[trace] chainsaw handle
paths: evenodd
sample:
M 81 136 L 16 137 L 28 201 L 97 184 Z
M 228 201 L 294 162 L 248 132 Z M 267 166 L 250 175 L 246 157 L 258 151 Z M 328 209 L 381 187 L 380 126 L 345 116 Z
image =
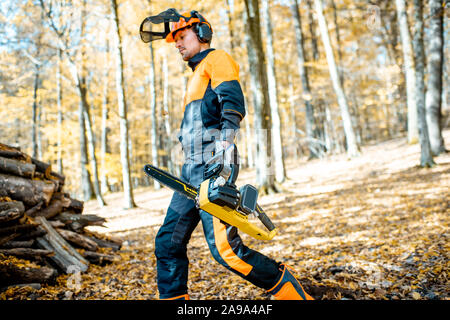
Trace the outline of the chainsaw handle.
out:
M 271 231 L 275 229 L 275 227 L 273 223 L 272 223 L 270 219 L 265 213 L 259 205 L 257 205 L 256 209 L 258 216 L 258 217 L 260 220 L 269 231 Z

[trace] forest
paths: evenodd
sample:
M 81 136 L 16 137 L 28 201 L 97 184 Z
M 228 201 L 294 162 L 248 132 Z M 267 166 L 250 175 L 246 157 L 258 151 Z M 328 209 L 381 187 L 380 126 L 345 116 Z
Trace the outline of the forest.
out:
M 235 142 L 239 150 L 243 180 L 256 186 L 275 223 L 285 226 L 288 235 L 302 230 L 289 230 L 290 213 L 309 195 L 308 209 L 320 211 L 319 194 L 299 189 L 301 184 L 326 187 L 328 183 L 342 184 L 343 189 L 330 187 L 331 198 L 326 201 L 326 207 L 345 207 L 354 187 L 343 185 L 351 180 L 371 181 L 375 186 L 360 184 L 354 194 L 369 208 L 373 190 L 384 190 L 390 179 L 372 181 L 379 174 L 397 175 L 400 193 L 406 195 L 411 216 L 405 219 L 394 206 L 385 205 L 382 221 L 403 221 L 406 225 L 417 213 L 417 206 L 434 214 L 433 227 L 442 232 L 416 244 L 420 251 L 431 241 L 436 249 L 435 259 L 424 269 L 431 274 L 438 265 L 445 276 L 434 282 L 435 288 L 418 291 L 419 285 L 396 291 L 390 285 L 362 287 L 363 280 L 335 279 L 335 275 L 352 274 L 359 267 L 349 262 L 344 266 L 336 262 L 327 265 L 331 278 L 308 278 L 306 287 L 314 292 L 316 298 L 330 299 L 353 298 L 448 298 L 448 290 L 442 284 L 448 276 L 448 257 L 445 253 L 448 228 L 450 96 L 449 0 L 223 0 L 217 1 L 83 0 L 9 0 L 0 2 L 0 142 L 50 165 L 55 176 L 63 176 L 66 197 L 83 201 L 88 212 L 113 219 L 109 231 L 138 246 L 137 253 L 121 253 L 124 259 L 132 260 L 149 249 L 133 235 L 113 223 L 141 227 L 138 222 L 113 221 L 115 216 L 128 212 L 132 217 L 152 210 L 159 212 L 145 238 L 151 241 L 168 205 L 159 208 L 158 195 L 168 204 L 168 190 L 146 176 L 142 168 L 149 163 L 179 176 L 184 161 L 178 135 L 183 116 L 183 100 L 191 71 L 173 44 L 163 41 L 141 42 L 139 27 L 142 21 L 169 8 L 176 8 L 180 13 L 196 9 L 210 22 L 213 32 L 211 47 L 227 51 L 239 65 L 239 79 L 245 99 L 245 115 Z M 333 219 L 322 211 L 325 230 L 336 222 L 347 224 L 348 215 L 338 215 Z M 80 297 L 118 298 L 123 293 L 107 296 L 79 289 L 73 295 Z M 148 291 L 134 292 L 129 298 L 156 298 L 155 282 Z M 410 197 L 402 178 L 411 183 L 410 189 L 424 196 L 416 201 Z M 224 298 L 223 293 L 213 291 L 195 298 Z M 210 271 L 196 270 L 201 281 L 211 276 Z M 399 238 L 408 242 L 408 230 L 401 229 Z M 311 272 L 311 265 L 301 264 L 301 271 Z M 334 249 L 321 248 L 321 253 L 335 254 Z M 417 256 L 404 253 L 413 265 Z M 354 254 L 354 249 L 344 247 L 342 253 Z M 289 258 L 297 264 L 299 256 L 292 254 Z M 405 273 L 392 267 L 400 279 Z M 40 295 L 47 298 L 53 291 L 47 290 Z M 259 297 L 252 289 L 248 290 L 250 297 Z M 308 251 L 303 258 L 312 259 L 312 252 Z M 109 232 L 101 227 L 92 227 L 99 232 Z M 429 189 L 420 193 L 423 182 Z M 194 235 L 194 249 L 200 246 Z M 60 290 L 57 297 L 67 297 Z M 308 215 L 306 207 L 299 210 Z M 335 289 L 327 293 L 326 286 Z

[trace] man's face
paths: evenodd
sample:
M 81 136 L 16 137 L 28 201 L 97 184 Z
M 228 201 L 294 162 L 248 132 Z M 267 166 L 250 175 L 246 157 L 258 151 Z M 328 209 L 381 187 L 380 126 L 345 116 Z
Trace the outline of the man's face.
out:
M 181 30 L 177 32 L 174 39 L 175 41 L 175 46 L 179 51 L 184 61 L 187 61 L 202 50 L 202 46 L 192 28 L 187 28 Z

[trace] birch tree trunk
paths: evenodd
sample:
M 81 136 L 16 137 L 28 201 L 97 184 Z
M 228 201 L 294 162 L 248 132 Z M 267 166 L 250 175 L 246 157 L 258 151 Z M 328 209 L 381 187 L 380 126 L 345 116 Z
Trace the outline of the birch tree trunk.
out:
M 159 167 L 158 154 L 157 131 L 158 126 L 157 122 L 156 113 L 156 82 L 155 71 L 154 56 L 154 52 L 152 42 L 149 43 L 150 55 L 150 71 L 149 69 L 151 99 L 150 104 L 151 126 L 151 133 L 150 131 L 151 139 L 151 145 L 152 165 Z M 161 189 L 160 183 L 153 178 L 155 190 Z
M 238 36 L 237 38 L 234 34 L 233 22 L 234 6 L 234 0 L 226 0 L 226 9 L 228 20 L 228 29 L 230 41 L 229 43 L 230 47 L 230 51 L 232 52 L 235 50 L 233 49 L 237 47 Z
M 416 101 L 418 121 L 419 138 L 421 149 L 421 154 L 420 165 L 423 167 L 431 167 L 435 164 L 432 157 L 425 111 L 425 85 L 424 81 L 425 59 L 423 39 L 423 5 L 422 0 L 413 0 L 414 10 L 414 17 L 415 23 L 414 30 L 413 45 L 415 57 L 416 87 Z
M 315 21 L 314 21 L 312 13 L 312 11 L 313 13 L 311 0 L 307 0 L 306 2 L 308 9 L 308 20 L 309 30 L 311 37 L 312 57 L 313 60 L 317 61 L 319 58 L 319 54 L 317 42 L 316 29 Z
M 318 158 L 318 154 L 314 145 L 314 135 L 313 130 L 315 121 L 314 118 L 313 107 L 311 103 L 312 97 L 310 90 L 308 75 L 306 66 L 305 65 L 305 61 L 303 33 L 301 25 L 301 18 L 299 12 L 298 0 L 292 0 L 291 5 L 291 10 L 293 15 L 295 35 L 296 35 L 297 59 L 297 64 L 298 70 L 301 80 L 303 94 L 301 95 L 305 105 L 305 124 L 307 144 L 308 144 L 309 158 Z
M 273 46 L 272 31 L 271 18 L 269 10 L 269 0 L 262 0 L 262 5 L 263 19 L 265 20 L 266 36 L 267 73 L 268 85 L 272 125 L 272 150 L 274 159 L 275 173 L 275 179 L 279 184 L 285 181 L 286 176 L 283 153 L 283 144 L 281 134 L 281 123 L 278 104 L 278 94 L 275 70 L 274 53 Z
M 43 158 L 42 147 L 42 133 L 41 129 L 42 125 L 41 121 L 42 117 L 42 104 L 40 103 L 38 103 L 37 114 L 37 121 L 36 125 L 37 133 L 37 159 L 41 159 Z M 41 99 L 38 99 L 38 101 L 41 101 Z
M 39 84 L 39 79 L 40 67 L 37 65 L 35 65 L 35 75 L 34 86 L 33 95 L 32 116 L 32 128 L 31 132 L 32 140 L 32 157 L 37 159 L 38 157 L 38 151 L 37 132 L 38 128 L 37 128 L 38 106 L 38 99 L 37 95 Z
M 252 86 L 255 96 L 255 120 L 257 160 L 256 164 L 257 180 L 259 187 L 260 194 L 264 194 L 278 191 L 275 186 L 274 171 L 272 160 L 270 104 L 268 93 L 267 70 L 265 66 L 265 59 L 262 42 L 258 0 L 245 0 L 245 13 L 246 25 L 249 32 L 247 39 L 248 43 L 248 55 Z
M 90 173 L 88 169 L 88 159 L 86 135 L 85 119 L 83 102 L 80 96 L 79 107 L 79 111 L 78 116 L 80 136 L 79 138 L 80 144 L 80 155 L 81 177 L 81 187 L 83 196 L 83 200 L 87 201 L 93 198 L 93 192 L 91 178 Z
M 404 64 L 404 69 L 406 81 L 407 104 L 408 116 L 408 143 L 412 144 L 417 143 L 418 139 L 417 116 L 417 110 L 415 98 L 416 86 L 415 73 L 413 55 L 413 51 L 406 13 L 405 0 L 395 0 L 396 2 L 397 16 L 402 45 Z
M 428 78 L 426 96 L 426 114 L 429 137 L 432 154 L 436 156 L 445 151 L 445 146 L 442 134 L 442 98 L 443 86 L 442 82 L 443 70 L 443 16 L 444 12 L 442 2 L 442 0 L 430 0 L 429 3 L 430 10 L 429 43 L 427 70 Z
M 289 87 L 290 97 L 289 101 L 290 111 L 290 117 L 292 122 L 290 131 L 291 133 L 291 146 L 293 149 L 294 160 L 297 162 L 298 158 L 298 145 L 296 136 L 297 134 L 297 124 L 296 113 L 295 94 L 293 82 L 292 75 L 293 74 L 289 73 Z
M 330 75 L 334 90 L 337 96 L 338 103 L 340 108 L 341 114 L 347 146 L 347 154 L 350 158 L 359 156 L 360 152 L 357 144 L 355 134 L 352 126 L 347 99 L 343 90 L 339 79 L 337 67 L 335 61 L 327 26 L 323 13 L 322 0 L 315 0 L 315 6 L 319 27 L 326 54 Z
M 169 96 L 170 92 L 169 85 L 169 73 L 167 60 L 167 56 L 164 52 L 163 57 L 163 89 L 164 93 L 163 100 L 163 112 L 165 135 L 165 146 L 166 150 L 164 150 L 164 154 L 166 155 L 167 159 L 167 165 L 169 172 L 173 172 L 173 162 L 170 156 L 170 151 L 172 148 L 172 143 L 171 138 L 172 132 L 170 123 L 169 118 Z
M 110 189 L 106 172 L 106 154 L 109 153 L 108 146 L 108 134 L 110 130 L 108 125 L 109 103 L 109 72 L 110 68 L 109 53 L 110 52 L 109 41 L 105 37 L 105 67 L 103 77 L 103 87 L 102 116 L 101 143 L 101 152 L 100 150 L 101 158 L 101 173 L 100 177 L 101 185 L 101 192 L 104 193 L 110 191 Z
M 58 129 L 57 138 L 57 170 L 59 174 L 63 174 L 63 163 L 62 156 L 63 152 L 62 145 L 62 124 L 63 120 L 62 107 L 62 83 L 61 79 L 62 69 L 62 50 L 57 48 L 58 52 L 57 73 L 56 77 L 57 91 L 57 108 L 58 112 L 57 117 L 57 131 Z
M 90 156 L 91 173 L 93 177 L 93 185 L 95 196 L 101 208 L 106 204 L 101 194 L 100 185 L 98 175 L 98 169 L 95 151 L 95 139 L 93 131 L 90 110 L 90 106 L 87 100 L 87 74 L 86 59 L 85 30 L 86 0 L 84 0 L 83 3 L 81 18 L 81 78 L 78 84 L 78 89 L 83 111 L 84 120 L 88 141 L 87 146 L 89 150 Z
M 123 66 L 122 43 L 118 13 L 117 0 L 111 0 L 114 23 L 113 24 L 115 28 L 117 49 L 116 54 L 116 61 L 117 65 L 116 76 L 116 86 L 119 110 L 118 114 L 120 119 L 120 147 L 124 194 L 125 200 L 124 204 L 126 209 L 128 209 L 136 207 L 133 196 L 133 188 L 131 183 L 130 166 L 128 143 L 129 139 L 128 127 L 127 110 L 124 82 Z

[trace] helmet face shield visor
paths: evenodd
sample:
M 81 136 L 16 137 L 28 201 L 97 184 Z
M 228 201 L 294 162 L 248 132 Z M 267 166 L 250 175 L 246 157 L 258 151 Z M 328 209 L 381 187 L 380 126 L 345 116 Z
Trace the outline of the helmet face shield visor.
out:
M 178 22 L 181 16 L 175 9 L 171 8 L 158 14 L 158 15 L 145 18 L 142 22 L 140 26 L 140 36 L 142 41 L 146 43 L 156 40 L 165 39 L 170 32 L 170 22 Z
M 168 34 L 170 33 L 169 22 L 165 22 L 164 24 L 156 24 L 150 20 L 151 17 L 147 17 L 141 24 L 139 33 L 140 33 L 141 40 L 145 43 L 148 43 L 155 40 L 165 39 Z

